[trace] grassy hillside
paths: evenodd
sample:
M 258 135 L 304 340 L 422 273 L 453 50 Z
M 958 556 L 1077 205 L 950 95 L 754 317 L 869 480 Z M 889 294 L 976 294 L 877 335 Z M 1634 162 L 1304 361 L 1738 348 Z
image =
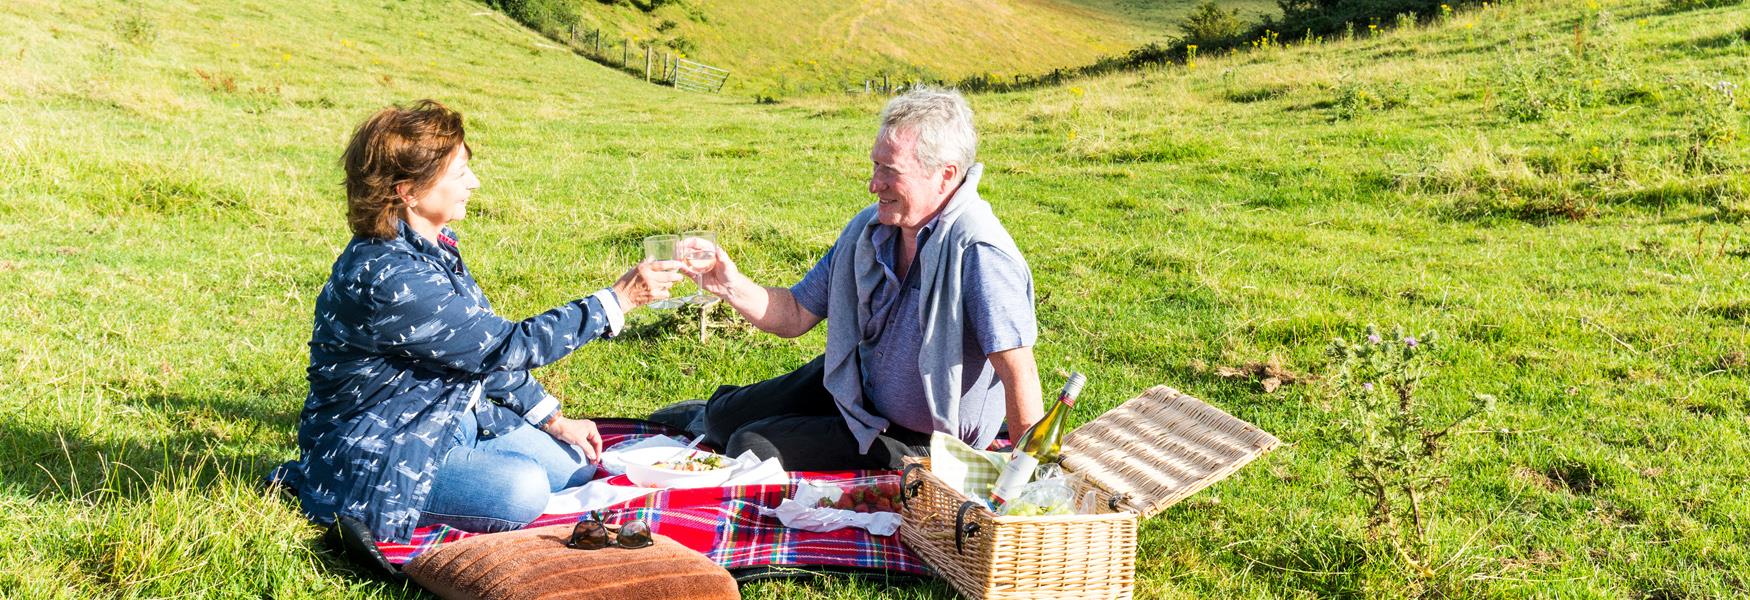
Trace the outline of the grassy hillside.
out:
M 1079 369 L 1092 379 L 1074 418 L 1082 423 L 1155 383 L 1173 384 L 1278 435 L 1286 446 L 1143 526 L 1138 597 L 1520 597 L 1715 598 L 1750 594 L 1747 529 L 1750 437 L 1750 284 L 1743 276 L 1750 250 L 1750 154 L 1742 86 L 1750 81 L 1750 8 L 1671 10 L 1663 0 L 1520 3 L 1456 15 L 1432 27 L 1316 46 L 1283 48 L 1016 94 L 976 97 L 990 197 L 1036 271 L 1043 370 Z M 601 287 L 637 256 L 641 235 L 714 227 L 747 272 L 776 285 L 795 280 L 867 198 L 864 183 L 877 99 L 822 97 L 769 106 L 648 86 L 562 51 L 479 4 L 148 0 L 127 4 L 17 0 L 0 10 L 0 274 L 0 584 L 0 597 L 417 597 L 416 591 L 362 579 L 319 549 L 294 507 L 253 488 L 266 468 L 293 457 L 313 300 L 346 237 L 336 161 L 350 127 L 382 104 L 435 96 L 465 112 L 483 186 L 460 229 L 470 263 L 500 313 L 519 318 Z M 1422 394 L 1442 413 L 1457 412 L 1476 391 L 1498 395 L 1500 409 L 1453 439 L 1444 494 L 1426 504 L 1437 570 L 1427 581 L 1408 572 L 1365 533 L 1365 505 L 1341 473 L 1349 454 L 1324 433 L 1334 408 L 1316 386 L 1292 385 L 1268 395 L 1254 382 L 1219 377 L 1217 368 L 1276 359 L 1293 372 L 1322 373 L 1324 344 L 1373 322 L 1440 331 L 1445 340 Z M 791 368 L 820 351 L 821 333 L 787 341 L 732 328 L 701 344 L 678 318 L 639 313 L 627 339 L 591 345 L 537 374 L 574 415 L 628 415 Z M 947 597 L 943 585 L 837 578 L 747 586 L 748 597 Z
M 1195 3 L 1185 0 L 1147 3 L 1046 0 L 970 0 L 801 2 L 746 0 L 734 2 L 688 2 L 664 4 L 649 13 L 626 3 L 577 2 L 585 29 L 602 28 L 608 37 L 655 45 L 733 71 L 727 90 L 785 96 L 814 91 L 839 91 L 888 74 L 895 82 L 907 78 L 955 80 L 977 74 L 1027 75 L 1088 64 L 1103 56 L 1118 55 L 1144 43 L 1177 34 L 1176 22 Z M 1238 3 L 1260 9 L 1274 5 L 1255 0 Z
M 1196 1 L 1126 0 L 1063 0 L 1069 4 L 1080 6 L 1089 10 L 1116 15 L 1130 22 L 1143 25 L 1145 29 L 1157 36 L 1153 41 L 1162 41 L 1180 35 L 1179 24 L 1201 3 Z M 1247 20 L 1256 21 L 1267 15 L 1276 15 L 1280 12 L 1274 0 L 1218 0 L 1217 5 L 1225 9 L 1238 9 Z

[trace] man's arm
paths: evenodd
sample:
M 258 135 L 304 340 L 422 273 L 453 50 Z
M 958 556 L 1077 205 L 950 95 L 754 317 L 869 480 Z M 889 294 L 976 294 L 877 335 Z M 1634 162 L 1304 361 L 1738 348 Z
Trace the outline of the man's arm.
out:
M 741 273 L 735 263 L 720 245 L 714 249 L 717 259 L 711 270 L 700 272 L 684 266 L 683 272 L 695 279 L 700 287 L 726 301 L 751 323 L 763 331 L 787 338 L 793 338 L 808 332 L 821 321 L 822 317 L 804 306 L 790 289 L 762 286 Z M 828 259 L 822 259 L 810 273 L 816 288 L 824 285 L 826 275 L 818 273 L 824 269 Z M 709 244 L 696 238 L 683 241 L 683 244 Z
M 1018 437 L 1043 416 L 1042 395 L 1035 359 L 1030 346 L 1023 346 L 986 355 L 1004 386 L 1006 410 L 1006 420 L 1011 440 Z
M 820 322 L 821 318 L 801 306 L 789 289 L 762 286 L 736 272 L 739 280 L 720 290 L 711 290 L 726 301 L 751 323 L 763 331 L 787 338 L 793 338 L 808 332 Z

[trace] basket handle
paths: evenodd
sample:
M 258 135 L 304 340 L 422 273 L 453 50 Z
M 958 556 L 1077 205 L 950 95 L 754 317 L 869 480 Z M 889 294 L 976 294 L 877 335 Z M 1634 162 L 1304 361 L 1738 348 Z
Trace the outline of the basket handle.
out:
M 976 536 L 981 528 L 977 522 L 967 523 L 965 519 L 968 511 L 983 506 L 978 501 L 964 501 L 957 511 L 955 533 L 956 552 L 964 554 L 964 538 Z
M 921 476 L 914 480 L 912 476 L 914 472 L 921 471 L 922 463 L 911 463 L 906 465 L 901 475 L 901 488 L 900 499 L 904 507 L 909 508 L 909 500 L 919 495 L 924 482 Z

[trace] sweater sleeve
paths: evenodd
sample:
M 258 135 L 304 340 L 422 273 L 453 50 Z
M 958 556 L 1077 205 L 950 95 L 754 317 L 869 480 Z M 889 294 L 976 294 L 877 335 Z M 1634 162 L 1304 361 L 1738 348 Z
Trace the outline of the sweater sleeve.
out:
M 478 374 L 495 371 L 532 369 L 556 361 L 583 344 L 604 334 L 610 326 L 609 316 L 597 297 L 578 299 L 522 321 L 508 321 L 457 290 L 437 266 L 419 260 L 377 261 L 361 287 L 364 303 L 371 311 L 365 326 L 382 352 L 452 370 Z

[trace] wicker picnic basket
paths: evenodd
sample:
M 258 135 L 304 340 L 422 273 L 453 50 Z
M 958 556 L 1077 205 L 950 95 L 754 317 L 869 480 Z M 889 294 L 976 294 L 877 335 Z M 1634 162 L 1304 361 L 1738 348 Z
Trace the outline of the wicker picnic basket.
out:
M 1233 472 L 1279 444 L 1275 437 L 1204 402 L 1164 386 L 1157 386 L 1066 435 L 1061 455 L 1063 468 L 1078 481 L 1077 499 L 1092 492 L 1097 513 L 1056 516 L 1000 516 L 978 499 L 969 499 L 928 470 L 928 459 L 914 459 L 904 473 L 901 539 L 965 597 L 984 599 L 1047 598 L 1130 598 L 1133 590 L 1138 518 L 1152 516 Z

